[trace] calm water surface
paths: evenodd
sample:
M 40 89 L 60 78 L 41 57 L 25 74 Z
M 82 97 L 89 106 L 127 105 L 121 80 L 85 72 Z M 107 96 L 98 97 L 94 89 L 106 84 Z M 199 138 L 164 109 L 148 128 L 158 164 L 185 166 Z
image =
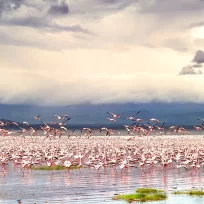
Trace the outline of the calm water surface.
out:
M 139 170 L 135 168 L 129 169 L 127 173 L 121 173 L 119 169 L 115 172 L 112 168 L 108 168 L 105 173 L 102 168 L 99 175 L 95 169 L 88 170 L 88 168 L 82 169 L 81 173 L 77 170 L 71 171 L 70 174 L 65 171 L 54 171 L 54 175 L 49 171 L 34 171 L 26 170 L 24 175 L 24 177 L 19 169 L 13 170 L 13 166 L 9 165 L 5 175 L 0 174 L 0 204 L 10 204 L 17 203 L 17 199 L 22 198 L 22 204 L 31 204 L 35 203 L 39 204 L 43 203 L 54 204 L 71 204 L 100 203 L 104 204 L 108 203 L 117 204 L 127 203 L 123 201 L 114 201 L 111 199 L 114 194 L 133 193 L 137 187 L 154 187 L 168 191 L 168 199 L 165 201 L 155 202 L 151 202 L 151 204 L 157 203 L 164 204 L 179 204 L 183 203 L 190 204 L 199 204 L 204 203 L 204 198 L 179 195 L 180 196 L 171 195 L 171 190 L 180 190 L 204 187 L 204 172 L 202 171 L 193 174 L 184 170 L 180 173 L 176 170 L 169 170 L 167 174 L 160 170 L 155 170 L 146 174 L 141 174 Z

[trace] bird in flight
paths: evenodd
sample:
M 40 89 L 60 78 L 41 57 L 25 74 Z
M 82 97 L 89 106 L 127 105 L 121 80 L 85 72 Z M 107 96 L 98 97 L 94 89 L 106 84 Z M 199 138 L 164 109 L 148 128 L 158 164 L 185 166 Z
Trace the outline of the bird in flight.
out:
M 122 114 L 124 113 L 115 114 L 111 112 L 106 112 L 112 115 L 114 119 L 115 118 L 116 120 L 116 118 L 120 118 L 121 114 Z
M 40 116 L 42 115 L 37 115 L 39 116 L 34 117 L 36 116 L 32 117 L 32 118 L 36 120 L 40 120 Z
M 110 121 L 116 122 L 116 119 L 112 118 L 105 118 Z

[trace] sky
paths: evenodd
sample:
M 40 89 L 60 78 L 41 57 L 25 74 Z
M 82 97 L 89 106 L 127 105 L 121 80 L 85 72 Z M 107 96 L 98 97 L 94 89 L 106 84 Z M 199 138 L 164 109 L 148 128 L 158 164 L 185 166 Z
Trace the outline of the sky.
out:
M 204 0 L 112 0 L 0 0 L 0 69 L 1 73 L 0 92 L 0 104 L 29 104 L 47 106 L 62 106 L 84 104 L 113 104 L 161 102 L 166 103 L 204 103 L 204 77 L 203 73 L 204 53 Z

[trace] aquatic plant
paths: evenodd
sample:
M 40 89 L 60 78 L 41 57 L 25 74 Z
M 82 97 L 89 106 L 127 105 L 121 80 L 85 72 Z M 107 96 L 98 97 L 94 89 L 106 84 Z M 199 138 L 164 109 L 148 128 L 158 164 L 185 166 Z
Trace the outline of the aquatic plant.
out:
M 151 188 L 140 188 L 136 190 L 136 193 L 132 194 L 117 195 L 112 198 L 114 200 L 124 200 L 128 202 L 138 201 L 142 202 L 153 201 L 165 200 L 167 197 L 167 196 L 164 192 L 164 191 Z
M 161 190 L 160 190 L 152 188 L 140 188 L 136 190 L 136 193 L 160 193 L 165 191 Z
M 177 191 L 171 192 L 176 195 L 179 194 L 184 194 L 192 196 L 196 195 L 194 196 L 203 196 L 204 195 L 204 191 L 202 190 L 187 190 L 183 191 Z

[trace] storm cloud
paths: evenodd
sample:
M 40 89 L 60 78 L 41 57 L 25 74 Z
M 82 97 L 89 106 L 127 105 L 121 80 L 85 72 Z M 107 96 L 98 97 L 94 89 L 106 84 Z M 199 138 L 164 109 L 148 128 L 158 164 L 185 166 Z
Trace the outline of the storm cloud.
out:
M 57 18 L 61 16 L 68 15 L 69 11 L 69 8 L 66 0 L 56 1 L 42 1 L 44 2 L 39 4 L 37 0 L 35 4 L 29 1 L 19 0 L 11 0 L 5 1 L 3 0 L 0 4 L 0 14 L 2 14 L 2 19 L 1 17 L 0 25 L 5 26 L 15 26 L 28 27 L 43 30 L 49 32 L 80 32 L 86 34 L 92 34 L 94 33 L 78 24 L 67 25 L 63 25 L 55 22 Z M 41 4 L 41 9 L 40 7 Z
M 65 1 L 61 1 L 58 5 L 53 5 L 49 8 L 48 13 L 52 15 L 67 15 L 69 11 L 69 8 L 67 2 L 64 0 Z
M 204 52 L 202 50 L 198 50 L 196 53 L 195 58 L 194 56 L 193 62 L 195 62 L 199 64 L 202 63 L 204 63 Z
M 4 14 L 8 12 L 11 12 L 19 8 L 20 8 L 20 7 L 23 3 L 24 0 L 1 0 L 0 3 L 0 15 Z

